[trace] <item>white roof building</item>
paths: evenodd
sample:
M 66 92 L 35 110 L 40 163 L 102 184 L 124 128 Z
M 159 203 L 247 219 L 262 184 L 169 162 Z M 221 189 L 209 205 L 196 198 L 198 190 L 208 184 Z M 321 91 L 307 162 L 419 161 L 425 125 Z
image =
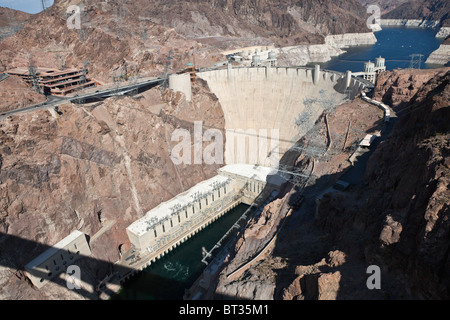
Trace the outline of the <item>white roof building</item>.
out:
M 217 176 L 199 183 L 190 189 L 165 202 L 160 204 L 146 213 L 146 215 L 128 226 L 128 230 L 139 236 L 147 232 L 147 227 L 160 221 L 166 218 L 169 218 L 172 212 L 172 208 L 177 205 L 182 207 L 193 204 L 195 193 L 206 193 L 210 192 L 212 188 L 211 185 L 215 183 L 225 183 L 229 181 L 228 177 L 221 175 L 217 175 Z
M 370 146 L 374 140 L 375 140 L 377 136 L 376 135 L 372 135 L 368 134 L 360 143 L 360 146 L 366 147 L 370 147 Z

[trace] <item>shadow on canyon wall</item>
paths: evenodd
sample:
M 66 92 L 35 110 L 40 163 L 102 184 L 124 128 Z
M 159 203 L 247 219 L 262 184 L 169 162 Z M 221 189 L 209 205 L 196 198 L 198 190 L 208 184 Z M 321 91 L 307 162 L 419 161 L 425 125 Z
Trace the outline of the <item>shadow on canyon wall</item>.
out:
M 301 206 L 295 209 L 281 230 L 277 238 L 272 255 L 288 261 L 286 267 L 276 270 L 276 285 L 274 293 L 274 299 L 281 299 L 291 285 L 291 298 L 310 300 L 325 299 L 387 299 L 392 298 L 384 285 L 389 280 L 393 286 L 402 286 L 381 268 L 381 278 L 384 282 L 381 290 L 370 290 L 367 286 L 367 280 L 371 275 L 367 270 L 368 265 L 365 249 L 366 241 L 362 225 L 354 226 L 358 218 L 344 212 L 340 213 L 330 212 L 331 218 L 325 217 L 323 211 L 318 217 L 316 197 L 320 196 L 327 197 L 326 193 L 330 192 L 338 194 L 357 193 L 367 187 L 367 182 L 364 178 L 367 162 L 379 144 L 389 136 L 394 125 L 395 121 L 385 125 L 382 118 L 371 128 L 367 128 L 367 132 L 383 126 L 382 137 L 375 140 L 369 151 L 357 157 L 354 165 L 343 171 L 325 175 L 313 180 L 303 188 L 296 188 L 290 196 L 289 205 L 293 205 L 295 200 L 301 195 L 304 200 Z M 342 191 L 330 189 L 339 179 L 350 184 L 349 189 Z M 339 228 L 346 235 L 338 233 L 337 237 L 329 233 L 329 228 Z M 360 205 L 368 199 L 362 198 Z M 405 291 L 399 295 L 408 296 Z M 358 205 L 354 205 L 356 212 Z M 306 161 L 312 160 L 305 157 Z

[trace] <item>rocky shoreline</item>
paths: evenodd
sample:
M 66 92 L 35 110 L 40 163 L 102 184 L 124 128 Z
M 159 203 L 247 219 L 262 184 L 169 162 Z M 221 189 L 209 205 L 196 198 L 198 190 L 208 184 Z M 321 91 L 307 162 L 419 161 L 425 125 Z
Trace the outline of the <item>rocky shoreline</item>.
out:
M 436 38 L 448 38 L 446 37 L 450 36 L 450 27 L 441 27 L 439 31 L 436 35 Z
M 450 44 L 442 44 L 438 49 L 431 53 L 431 54 L 426 61 L 427 64 L 432 64 L 445 65 L 449 63 L 450 59 Z
M 303 66 L 313 62 L 326 62 L 330 60 L 334 57 L 345 53 L 345 49 L 353 46 L 368 45 L 376 44 L 377 40 L 373 32 L 367 33 L 350 33 L 335 35 L 329 35 L 325 37 L 325 43 L 323 44 L 300 45 L 281 48 L 278 53 L 279 55 L 279 63 L 282 65 L 294 65 Z
M 414 27 L 435 28 L 439 26 L 441 22 L 437 21 L 420 19 L 380 19 L 380 25 L 383 26 L 397 26 Z

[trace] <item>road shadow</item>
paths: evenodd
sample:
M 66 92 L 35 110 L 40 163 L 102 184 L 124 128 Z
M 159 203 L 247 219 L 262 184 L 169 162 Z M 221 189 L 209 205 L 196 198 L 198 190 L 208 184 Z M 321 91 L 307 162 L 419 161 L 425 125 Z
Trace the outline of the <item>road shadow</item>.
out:
M 73 273 L 67 273 L 67 268 L 72 265 L 80 267 L 81 285 L 81 289 L 72 289 L 83 298 L 88 299 L 97 300 L 102 292 L 107 296 L 114 296 L 115 292 L 109 286 L 118 286 L 126 278 L 130 278 L 137 274 L 137 270 L 132 268 L 96 258 L 80 254 L 74 254 L 75 258 L 62 268 L 60 272 L 54 274 L 50 279 L 47 272 L 33 270 L 32 275 L 47 279 L 52 283 L 56 284 L 64 290 L 57 292 L 63 295 L 65 290 L 70 291 L 67 285 L 67 279 L 61 275 L 65 274 L 70 275 Z M 46 299 L 38 291 L 45 292 L 46 288 L 45 284 L 40 290 L 34 286 L 27 276 L 25 266 L 32 260 L 49 249 L 53 249 L 54 247 L 31 240 L 20 237 L 15 235 L 0 233 L 0 266 L 11 269 L 11 277 L 19 282 L 20 290 L 31 290 L 30 299 Z M 171 282 L 167 284 L 167 288 L 180 285 L 174 280 L 170 280 Z M 103 282 L 98 279 L 109 279 Z M 168 279 L 164 279 L 166 284 Z M 87 237 L 88 244 L 90 239 Z M 67 296 L 73 296 L 68 293 Z M 139 295 L 138 291 L 135 295 Z

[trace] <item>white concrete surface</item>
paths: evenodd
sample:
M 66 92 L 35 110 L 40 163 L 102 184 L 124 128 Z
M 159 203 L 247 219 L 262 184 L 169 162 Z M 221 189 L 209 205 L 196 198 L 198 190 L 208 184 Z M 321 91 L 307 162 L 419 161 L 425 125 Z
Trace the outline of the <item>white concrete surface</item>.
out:
M 41 288 L 52 279 L 66 270 L 68 266 L 73 264 L 76 260 L 82 257 L 91 255 L 91 251 L 87 242 L 85 234 L 77 230 L 75 230 L 69 235 L 54 245 L 49 248 L 40 255 L 34 259 L 25 266 L 26 274 L 31 281 L 37 288 Z
M 274 152 L 279 159 L 299 138 L 312 128 L 315 122 L 324 110 L 324 105 L 334 104 L 339 106 L 344 100 L 346 87 L 349 83 L 352 98 L 356 95 L 364 85 L 356 79 L 346 79 L 343 74 L 328 72 L 319 69 L 295 68 L 237 68 L 202 72 L 196 75 L 207 81 L 212 92 L 218 97 L 224 112 L 226 133 L 226 147 L 225 164 L 239 163 L 258 164 L 265 166 L 271 166 Z M 308 113 L 308 120 L 303 126 L 297 126 L 296 121 L 300 115 L 304 115 Z M 314 101 L 309 109 L 305 110 L 305 99 L 309 99 Z M 257 144 L 262 140 L 267 140 L 266 146 Z M 255 161 L 255 151 L 259 156 Z M 316 77 L 317 84 L 312 83 Z M 278 140 L 275 146 L 274 140 Z
M 183 74 L 178 74 L 180 75 L 175 74 L 169 76 L 169 88 L 172 90 L 181 92 L 186 96 L 186 100 L 190 102 L 191 100 L 192 102 L 192 89 L 191 85 L 190 74 L 189 73 L 185 73 Z

